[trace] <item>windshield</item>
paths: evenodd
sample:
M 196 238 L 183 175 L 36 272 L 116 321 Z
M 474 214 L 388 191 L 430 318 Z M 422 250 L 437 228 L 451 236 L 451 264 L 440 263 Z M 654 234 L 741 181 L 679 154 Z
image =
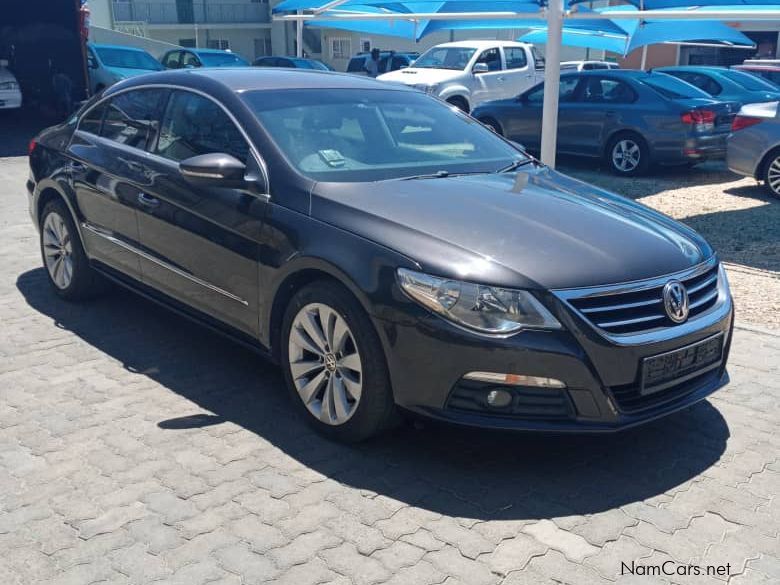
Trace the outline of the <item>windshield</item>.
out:
M 779 89 L 774 85 L 755 75 L 739 71 L 729 70 L 724 70 L 719 72 L 720 74 L 744 88 L 750 91 L 770 91 L 775 92 Z
M 700 89 L 673 76 L 662 73 L 654 73 L 647 76 L 636 78 L 642 83 L 651 88 L 661 95 L 671 99 L 706 98 L 711 99 L 711 96 Z
M 414 68 L 429 68 L 459 70 L 465 70 L 472 57 L 477 50 L 473 48 L 457 47 L 433 47 L 421 55 L 412 65 Z
M 228 53 L 199 53 L 198 56 L 205 67 L 219 67 L 242 66 L 248 65 L 248 63 L 240 57 L 234 54 Z
M 467 115 L 455 112 L 447 104 L 421 93 L 408 91 L 337 89 L 297 89 L 293 90 L 254 91 L 241 94 L 288 161 L 304 175 L 316 181 L 347 182 L 375 181 L 438 173 L 446 174 L 495 172 L 518 160 L 527 159 L 522 153 Z
M 108 67 L 158 71 L 163 69 L 163 66 L 149 54 L 144 51 L 130 50 L 116 48 L 96 47 L 95 50 L 102 63 Z

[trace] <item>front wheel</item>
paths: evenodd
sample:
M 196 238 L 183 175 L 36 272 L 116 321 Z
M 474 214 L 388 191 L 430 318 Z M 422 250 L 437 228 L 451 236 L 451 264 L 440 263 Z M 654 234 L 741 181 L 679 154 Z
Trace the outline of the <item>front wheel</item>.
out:
M 357 442 L 377 434 L 387 427 L 393 418 L 395 409 L 385 359 L 380 342 L 366 313 L 350 293 L 338 285 L 328 282 L 317 282 L 305 287 L 294 296 L 285 313 L 282 330 L 281 351 L 285 378 L 293 399 L 309 423 L 319 432 L 329 437 L 346 442 Z
M 645 172 L 649 166 L 650 162 L 648 149 L 643 140 L 636 136 L 632 135 L 620 135 L 610 141 L 607 151 L 607 161 L 612 172 L 618 175 L 625 176 L 634 176 L 639 175 Z
M 774 197 L 780 198 L 780 152 L 774 152 L 764 166 L 763 179 L 767 192 Z

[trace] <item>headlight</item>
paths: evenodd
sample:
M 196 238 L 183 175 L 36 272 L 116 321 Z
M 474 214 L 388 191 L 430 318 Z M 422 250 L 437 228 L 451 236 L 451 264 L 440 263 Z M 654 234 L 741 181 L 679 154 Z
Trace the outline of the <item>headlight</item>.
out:
M 397 270 L 401 287 L 410 297 L 429 309 L 458 324 L 483 333 L 500 334 L 511 334 L 524 328 L 545 329 L 560 329 L 561 325 L 547 309 L 527 291 L 506 289 L 466 282 L 445 279 L 401 268 Z
M 415 84 L 414 87 L 419 90 L 426 93 L 431 94 L 435 94 L 438 89 L 438 84 Z
M 8 82 L 4 82 L 0 83 L 0 90 L 15 90 L 19 89 L 19 86 L 17 82 L 13 81 L 6 81 Z

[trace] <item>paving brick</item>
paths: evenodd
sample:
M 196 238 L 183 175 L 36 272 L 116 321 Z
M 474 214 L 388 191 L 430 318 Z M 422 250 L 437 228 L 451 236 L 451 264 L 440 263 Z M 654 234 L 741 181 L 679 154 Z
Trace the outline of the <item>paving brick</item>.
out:
M 240 575 L 243 582 L 249 584 L 256 584 L 268 582 L 278 576 L 278 571 L 268 558 L 252 551 L 243 544 L 234 544 L 216 551 L 215 555 L 223 568 L 235 574 Z
M 542 544 L 561 552 L 569 559 L 578 562 L 598 552 L 598 548 L 590 544 L 582 537 L 559 528 L 551 521 L 547 520 L 543 520 L 537 523 L 525 526 L 523 530 Z
M 325 561 L 328 567 L 336 572 L 349 578 L 356 585 L 369 585 L 386 581 L 392 575 L 380 562 L 372 558 L 360 554 L 355 546 L 350 543 L 345 543 L 337 547 L 323 550 L 320 555 Z
M 499 544 L 493 552 L 479 559 L 487 563 L 493 572 L 506 575 L 514 571 L 523 569 L 532 557 L 544 554 L 549 549 L 548 545 L 540 543 L 539 541 L 525 534 L 520 534 L 512 538 L 505 540 Z

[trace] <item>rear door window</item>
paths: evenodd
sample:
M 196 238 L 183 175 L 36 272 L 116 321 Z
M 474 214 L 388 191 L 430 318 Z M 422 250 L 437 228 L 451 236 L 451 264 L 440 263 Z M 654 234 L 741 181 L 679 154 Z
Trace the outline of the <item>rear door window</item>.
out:
M 200 67 L 201 65 L 200 61 L 196 55 L 190 52 L 185 52 L 183 56 L 182 63 L 182 67 Z
M 582 101 L 589 103 L 617 104 L 624 103 L 632 103 L 636 98 L 634 91 L 624 82 L 612 79 L 591 76 L 585 79 L 582 95 Z
M 160 114 L 168 91 L 163 89 L 140 89 L 123 93 L 111 99 L 108 104 L 101 129 L 100 136 L 121 144 L 140 149 L 146 149 L 156 138 L 159 127 Z
M 218 104 L 210 99 L 185 91 L 174 91 L 170 98 L 164 115 L 159 138 L 155 151 L 159 155 L 177 162 L 198 155 L 213 153 L 227 153 L 244 162 L 248 159 L 249 146 L 241 133 L 229 117 Z
M 180 63 L 181 51 L 175 51 L 168 53 L 164 59 L 163 64 L 166 68 L 172 69 L 176 69 L 180 67 Z
M 103 102 L 88 111 L 82 118 L 79 124 L 78 129 L 85 132 L 88 132 L 95 135 L 99 135 L 103 118 L 106 108 L 106 102 Z
M 508 47 L 504 49 L 507 70 L 508 69 L 521 69 L 527 67 L 528 61 L 525 49 L 518 47 Z

